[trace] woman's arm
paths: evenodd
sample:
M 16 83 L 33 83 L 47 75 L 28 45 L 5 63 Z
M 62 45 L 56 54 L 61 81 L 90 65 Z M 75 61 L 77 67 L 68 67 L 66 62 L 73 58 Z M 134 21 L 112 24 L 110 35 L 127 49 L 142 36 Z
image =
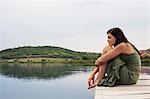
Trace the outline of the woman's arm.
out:
M 117 56 L 123 52 L 125 48 L 125 43 L 121 43 L 115 47 L 111 50 L 107 52 L 107 53 L 100 57 L 99 57 L 95 63 L 97 65 L 103 65 L 103 64 L 108 62 L 110 60 Z
M 92 72 L 91 75 L 91 77 L 95 77 L 93 76 L 99 71 L 99 67 L 97 65 Z

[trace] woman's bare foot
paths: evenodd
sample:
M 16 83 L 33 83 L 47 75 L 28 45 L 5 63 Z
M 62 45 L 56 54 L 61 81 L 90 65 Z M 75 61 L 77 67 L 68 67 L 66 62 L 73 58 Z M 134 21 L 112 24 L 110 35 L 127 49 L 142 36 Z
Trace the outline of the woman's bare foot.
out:
M 95 83 L 88 87 L 88 89 L 89 89 L 93 88 L 97 86 L 101 80 L 97 79 L 93 82 Z

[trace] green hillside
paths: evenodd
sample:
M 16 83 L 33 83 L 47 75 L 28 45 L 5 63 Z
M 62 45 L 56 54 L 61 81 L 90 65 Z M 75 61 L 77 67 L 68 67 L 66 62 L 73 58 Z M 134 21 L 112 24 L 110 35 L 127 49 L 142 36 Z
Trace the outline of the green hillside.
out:
M 99 53 L 95 53 L 81 52 L 74 51 L 67 49 L 59 47 L 51 46 L 40 46 L 36 47 L 30 46 L 24 46 L 26 47 L 21 47 L 10 49 L 8 49 L 0 51 L 0 59 L 3 60 L 14 59 L 29 58 L 61 58 L 65 59 L 80 60 L 95 60 L 100 55 Z

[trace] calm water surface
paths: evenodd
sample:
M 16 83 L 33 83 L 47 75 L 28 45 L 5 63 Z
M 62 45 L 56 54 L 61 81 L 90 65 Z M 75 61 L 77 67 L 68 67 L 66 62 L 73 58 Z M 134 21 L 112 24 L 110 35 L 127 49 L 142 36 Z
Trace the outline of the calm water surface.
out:
M 71 65 L 66 65 L 58 64 L 60 65 L 42 64 L 1 64 L 0 67 L 0 99 L 94 99 L 94 89 L 88 90 L 87 87 L 87 78 L 89 74 L 89 73 L 93 67 L 88 66 L 90 67 Z

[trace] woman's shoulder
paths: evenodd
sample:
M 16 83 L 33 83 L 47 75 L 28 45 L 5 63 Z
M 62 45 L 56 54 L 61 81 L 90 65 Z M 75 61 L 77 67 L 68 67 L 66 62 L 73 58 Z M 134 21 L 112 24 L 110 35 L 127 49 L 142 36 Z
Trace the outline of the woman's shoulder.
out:
M 127 54 L 129 54 L 134 53 L 134 49 L 132 45 L 129 43 L 121 42 L 123 43 L 118 44 L 118 47 L 121 47 L 119 48 L 123 50 L 122 53 Z
M 119 44 L 116 46 L 127 48 L 133 48 L 133 46 L 129 43 L 128 43 L 123 42 Z
M 127 43 L 123 42 L 119 44 L 115 47 L 123 48 L 126 48 L 127 47 Z

